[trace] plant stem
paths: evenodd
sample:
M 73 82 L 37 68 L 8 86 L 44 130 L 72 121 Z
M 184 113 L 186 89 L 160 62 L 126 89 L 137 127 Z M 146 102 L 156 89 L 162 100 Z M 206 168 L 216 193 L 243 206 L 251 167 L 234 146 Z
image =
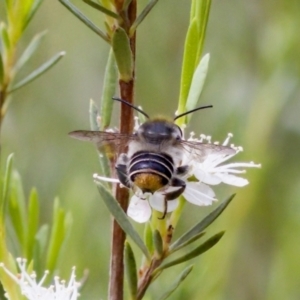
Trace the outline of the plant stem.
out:
M 116 221 L 113 221 L 112 236 L 112 251 L 110 265 L 110 273 L 109 296 L 109 300 L 123 300 L 124 271 L 124 263 L 123 259 L 124 251 L 124 244 L 126 236 L 125 234 Z M 120 132 L 130 134 L 133 130 L 133 110 L 122 103 L 121 107 L 120 126 Z M 131 80 L 127 82 L 119 79 L 120 97 L 133 105 L 134 100 L 134 68 Z M 126 21 L 121 26 L 125 29 L 127 34 L 130 27 L 136 19 L 136 0 L 133 0 L 128 7 L 126 18 L 122 19 Z M 126 211 L 128 206 L 129 198 L 129 190 L 117 186 L 116 191 L 116 198 L 120 204 L 121 207 Z M 135 66 L 135 33 L 130 39 L 130 44 L 132 53 L 133 63 Z M 123 1 L 118 0 L 115 3 L 118 13 L 122 14 Z M 127 149 L 121 149 L 121 151 L 125 151 Z
M 141 300 L 143 297 L 145 293 L 153 278 L 152 276 L 153 272 L 161 263 L 163 259 L 164 258 L 159 259 L 155 259 L 155 257 L 151 262 L 151 264 L 140 279 L 138 285 L 138 291 L 136 299 L 139 300 Z

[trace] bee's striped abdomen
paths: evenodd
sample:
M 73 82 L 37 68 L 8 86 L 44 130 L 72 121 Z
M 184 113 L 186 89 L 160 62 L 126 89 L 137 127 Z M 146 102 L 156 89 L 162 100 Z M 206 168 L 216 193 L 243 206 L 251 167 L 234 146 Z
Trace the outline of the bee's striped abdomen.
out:
M 157 190 L 161 188 L 169 183 L 174 173 L 174 163 L 172 158 L 167 154 L 163 153 L 159 153 L 144 151 L 139 151 L 132 156 L 129 163 L 128 172 L 130 180 L 144 192 L 149 192 L 153 193 Z

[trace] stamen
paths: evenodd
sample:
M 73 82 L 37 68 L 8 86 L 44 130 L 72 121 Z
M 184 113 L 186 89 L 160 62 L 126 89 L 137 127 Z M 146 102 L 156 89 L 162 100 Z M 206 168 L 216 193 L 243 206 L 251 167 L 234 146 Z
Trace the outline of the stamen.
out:
M 233 136 L 233 134 L 232 133 L 228 133 L 227 137 L 223 143 L 222 145 L 226 146 L 226 144 L 227 146 L 230 140 Z
M 206 138 L 207 137 L 203 134 L 200 134 L 200 142 L 203 142 Z
M 93 179 L 95 180 L 108 182 L 115 183 L 120 183 L 120 181 L 118 179 L 114 178 L 110 178 L 101 176 L 96 173 L 94 174 L 93 175 Z

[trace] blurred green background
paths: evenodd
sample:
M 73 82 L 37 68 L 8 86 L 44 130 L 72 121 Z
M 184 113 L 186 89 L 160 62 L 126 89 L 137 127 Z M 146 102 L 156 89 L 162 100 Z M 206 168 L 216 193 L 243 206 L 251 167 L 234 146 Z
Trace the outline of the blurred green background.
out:
M 263 300 L 300 299 L 300 179 L 299 175 L 300 123 L 299 79 L 300 73 L 300 40 L 299 36 L 300 20 L 300 2 L 296 0 L 283 1 L 257 0 L 224 0 L 212 2 L 211 11 L 204 52 L 211 54 L 210 68 L 204 91 L 201 98 L 201 104 L 214 104 L 214 109 L 195 114 L 189 129 L 199 133 L 211 134 L 214 140 L 223 140 L 229 131 L 234 133 L 233 143 L 243 146 L 245 151 L 237 157 L 236 161 L 254 161 L 262 164 L 262 169 L 250 169 L 246 176 L 251 183 L 243 189 L 221 186 L 215 189 L 220 200 L 237 191 L 237 197 L 209 230 L 210 234 L 226 229 L 226 234 L 213 249 L 193 262 L 195 266 L 193 272 L 170 299 L 194 299 Z M 36 185 L 40 195 L 42 210 L 41 224 L 51 222 L 53 199 L 57 194 L 66 209 L 72 212 L 74 221 L 72 233 L 60 258 L 60 276 L 67 279 L 73 265 L 77 265 L 77 278 L 81 277 L 85 269 L 89 270 L 89 278 L 81 294 L 83 299 L 105 299 L 107 294 L 110 242 L 110 218 L 93 182 L 92 174 L 98 171 L 98 157 L 93 146 L 70 139 L 67 135 L 69 131 L 89 128 L 88 106 L 91 97 L 99 104 L 101 94 L 104 70 L 109 48 L 101 39 L 78 20 L 57 1 L 45 0 L 26 32 L 25 39 L 43 30 L 49 30 L 36 59 L 27 70 L 32 69 L 61 49 L 68 53 L 54 68 L 34 82 L 16 92 L 2 128 L 2 164 L 9 153 L 15 152 L 15 166 L 22 175 L 26 195 Z M 183 47 L 189 16 L 190 2 L 185 0 L 161 0 L 137 31 L 136 103 L 151 115 L 158 113 L 172 116 L 177 106 Z M 178 229 L 177 234 L 188 228 L 213 208 L 196 208 L 188 203 Z M 160 281 L 153 285 L 144 299 L 156 299 L 177 275 L 175 271 L 166 270 Z M 90 8 L 78 0 L 73 0 L 75 4 L 100 25 L 103 19 Z M 0 3 L 0 18 L 4 18 L 4 1 Z M 117 125 L 118 108 L 116 104 L 114 125 Z M 138 0 L 140 9 L 148 1 Z M 183 270 L 182 264 L 177 270 Z

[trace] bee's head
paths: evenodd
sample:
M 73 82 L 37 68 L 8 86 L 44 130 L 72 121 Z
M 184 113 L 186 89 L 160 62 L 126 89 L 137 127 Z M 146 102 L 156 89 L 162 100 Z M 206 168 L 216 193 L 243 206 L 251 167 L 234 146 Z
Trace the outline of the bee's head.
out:
M 155 119 L 153 120 L 149 120 L 142 124 L 139 128 L 137 132 L 138 137 L 145 142 L 149 143 L 154 144 L 165 142 L 169 142 L 172 144 L 182 139 L 182 133 L 180 128 L 174 123 L 164 119 Z

